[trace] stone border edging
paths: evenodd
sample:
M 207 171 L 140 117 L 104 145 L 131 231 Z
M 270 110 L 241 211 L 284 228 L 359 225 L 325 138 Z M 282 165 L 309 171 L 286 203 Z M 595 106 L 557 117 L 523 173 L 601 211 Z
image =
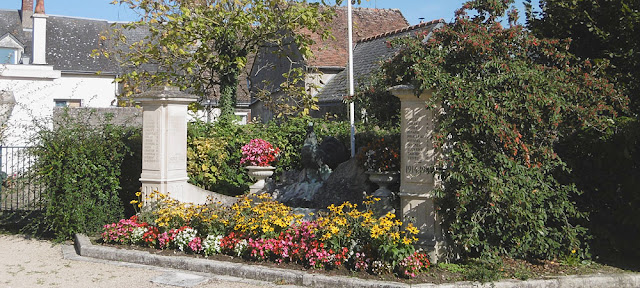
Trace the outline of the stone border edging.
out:
M 635 273 L 623 274 L 572 276 L 564 276 L 551 279 L 539 279 L 522 281 L 516 280 L 503 280 L 498 282 L 488 283 L 460 282 L 444 284 L 404 284 L 404 283 L 362 279 L 342 276 L 331 276 L 315 274 L 278 268 L 270 268 L 261 266 L 179 256 L 168 256 L 152 254 L 141 251 L 119 249 L 94 245 L 90 241 L 86 235 L 76 234 L 74 238 L 74 246 L 77 254 L 81 256 L 107 260 L 141 264 L 167 268 L 222 275 L 272 282 L 284 282 L 288 284 L 311 287 L 321 287 L 332 288 L 343 287 L 404 288 L 415 287 L 424 288 L 431 287 L 446 288 L 487 287 L 505 288 L 509 287 L 532 288 L 542 287 L 551 288 L 596 287 L 640 287 L 640 274 Z

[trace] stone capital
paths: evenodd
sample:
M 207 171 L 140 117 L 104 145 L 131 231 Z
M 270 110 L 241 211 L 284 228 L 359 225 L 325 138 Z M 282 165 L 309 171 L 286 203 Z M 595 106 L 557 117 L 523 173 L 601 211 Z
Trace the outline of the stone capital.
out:
M 172 86 L 155 86 L 148 91 L 138 94 L 134 96 L 134 100 L 141 103 L 150 104 L 188 104 L 197 101 L 198 97 L 194 95 L 180 91 L 178 87 Z
M 414 86 L 410 85 L 398 85 L 388 89 L 388 91 L 398 98 L 402 101 L 426 101 L 432 97 L 432 91 L 430 90 L 425 91 L 418 96 L 415 93 Z

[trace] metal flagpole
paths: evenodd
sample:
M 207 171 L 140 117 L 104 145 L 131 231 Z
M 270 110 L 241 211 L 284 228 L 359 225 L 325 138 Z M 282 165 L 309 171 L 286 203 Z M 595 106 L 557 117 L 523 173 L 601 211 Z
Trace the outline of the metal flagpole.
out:
M 351 100 L 350 105 L 350 117 L 351 139 L 351 157 L 353 158 L 355 155 L 355 106 L 353 100 L 354 94 L 353 59 L 353 51 L 352 14 L 352 7 L 351 0 L 347 0 L 348 4 L 348 53 L 349 57 L 348 62 L 349 94 Z

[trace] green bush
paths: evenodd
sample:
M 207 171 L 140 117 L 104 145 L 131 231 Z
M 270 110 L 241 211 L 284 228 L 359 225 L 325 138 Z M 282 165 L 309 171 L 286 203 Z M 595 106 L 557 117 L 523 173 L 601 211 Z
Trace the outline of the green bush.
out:
M 594 253 L 603 259 L 616 261 L 636 259 L 640 258 L 640 249 L 637 242 L 640 237 L 640 206 L 640 194 L 637 189 L 640 185 L 640 152 L 639 148 L 640 138 L 639 121 L 634 118 L 621 118 L 616 121 L 616 125 L 603 132 L 592 129 L 585 129 L 579 134 L 562 142 L 558 148 L 558 154 L 567 161 L 568 165 L 572 170 L 571 180 L 577 182 L 577 187 L 585 193 L 574 200 L 581 209 L 590 213 L 589 219 L 582 224 L 589 228 L 592 238 L 592 248 Z
M 394 45 L 403 45 L 403 50 L 384 66 L 389 85 L 412 84 L 417 95 L 430 89 L 433 93 L 431 99 L 425 99 L 427 107 L 438 111 L 434 135 L 435 145 L 444 156 L 434 167 L 440 173 L 443 186 L 436 195 L 446 235 L 453 252 L 465 257 L 490 257 L 502 255 L 519 258 L 551 259 L 564 257 L 575 250 L 582 257 L 588 257 L 588 248 L 585 242 L 585 228 L 579 225 L 586 215 L 578 210 L 574 202 L 580 192 L 568 178 L 567 163 L 557 155 L 556 146 L 560 139 L 568 138 L 584 127 L 606 129 L 626 105 L 627 99 L 602 77 L 602 67 L 576 58 L 567 52 L 567 41 L 536 38 L 518 24 L 505 29 L 497 20 L 505 15 L 511 1 L 468 1 L 456 14 L 455 22 L 434 32 L 429 40 L 419 36 L 396 41 Z M 508 21 L 513 24 L 518 13 L 510 12 Z
M 314 130 L 320 143 L 326 137 L 331 136 L 336 138 L 348 147 L 350 146 L 350 127 L 348 122 L 332 122 L 320 119 L 305 117 L 293 117 L 282 121 L 272 121 L 266 124 L 254 123 L 243 125 L 224 123 L 211 123 L 195 122 L 188 125 L 188 162 L 190 183 L 209 190 L 228 195 L 241 195 L 248 190 L 248 185 L 252 184 L 244 168 L 240 165 L 241 153 L 241 147 L 254 138 L 261 138 L 270 142 L 281 150 L 279 160 L 276 166 L 275 179 L 284 171 L 301 169 L 300 152 L 306 138 L 306 130 L 309 122 L 314 122 Z M 358 148 L 380 137 L 399 133 L 398 128 L 389 129 L 367 126 L 361 123 L 356 126 L 356 140 Z
M 92 233 L 100 230 L 102 225 L 116 221 L 124 216 L 125 205 L 129 205 L 127 200 L 133 198 L 135 190 L 129 191 L 131 195 L 125 194 L 126 199 L 121 199 L 121 183 L 124 160 L 135 152 L 127 144 L 139 143 L 139 129 L 127 128 L 111 125 L 108 120 L 98 125 L 90 125 L 73 119 L 65 114 L 54 129 L 42 129 L 38 134 L 38 145 L 32 150 L 36 159 L 35 167 L 45 188 L 41 197 L 44 217 L 35 220 L 27 229 L 52 234 L 59 241 L 69 239 L 76 233 Z

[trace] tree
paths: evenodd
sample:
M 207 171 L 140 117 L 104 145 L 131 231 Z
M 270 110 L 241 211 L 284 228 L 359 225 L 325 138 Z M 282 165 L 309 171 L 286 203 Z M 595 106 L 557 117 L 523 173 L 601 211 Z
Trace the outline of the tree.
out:
M 141 15 L 140 21 L 122 25 L 122 29 L 148 29 L 148 35 L 144 39 L 127 45 L 127 49 L 120 49 L 123 65 L 136 68 L 121 77 L 121 81 L 132 84 L 129 89 L 143 83 L 147 85 L 169 84 L 190 90 L 202 97 L 219 90 L 219 102 L 222 112 L 221 119 L 230 119 L 233 115 L 239 76 L 247 64 L 248 57 L 263 47 L 295 45 L 300 53 L 307 58 L 311 56 L 309 47 L 312 43 L 309 33 L 318 33 L 327 38 L 330 34 L 321 23 L 326 22 L 333 14 L 332 9 L 320 9 L 325 3 L 308 3 L 304 0 L 116 0 L 112 3 L 127 4 Z M 118 39 L 125 41 L 123 34 L 119 34 Z
M 449 243 L 460 255 L 468 257 L 502 255 L 523 258 L 553 258 L 572 255 L 572 251 L 584 257 L 588 251 L 583 241 L 585 231 L 576 221 L 586 215 L 576 209 L 572 199 L 579 193 L 574 184 L 565 181 L 566 163 L 556 154 L 555 145 L 560 139 L 570 136 L 583 126 L 601 130 L 609 126 L 627 101 L 602 75 L 600 65 L 577 59 L 567 52 L 568 41 L 537 38 L 517 24 L 517 10 L 508 11 L 510 27 L 505 29 L 497 19 L 504 15 L 513 1 L 478 0 L 466 2 L 456 13 L 455 22 L 436 32 L 427 40 L 422 37 L 397 40 L 394 45 L 403 45 L 401 52 L 383 67 L 388 85 L 413 84 L 417 95 L 426 90 L 433 90 L 433 97 L 425 102 L 429 109 L 440 109 L 433 141 L 444 156 L 433 168 L 441 175 L 443 186 L 436 194 Z M 466 13 L 475 9 L 474 17 Z
M 563 39 L 568 38 L 572 39 L 569 51 L 579 57 L 596 61 L 610 61 L 611 65 L 607 69 L 608 77 L 612 82 L 617 83 L 619 88 L 624 90 L 631 100 L 630 110 L 636 114 L 640 113 L 640 76 L 638 72 L 640 68 L 640 1 L 634 0 L 591 0 L 553 1 L 541 0 L 539 4 L 541 12 L 532 12 L 530 0 L 528 0 L 528 26 L 534 34 L 540 37 Z
M 591 217 L 585 224 L 590 230 L 592 237 L 591 241 L 593 252 L 602 259 L 617 261 L 640 258 L 640 250 L 635 239 L 640 238 L 640 217 L 637 212 L 640 208 L 640 194 L 637 187 L 640 183 L 640 92 L 640 21 L 640 1 L 634 0 L 575 0 L 573 1 L 540 1 L 541 13 L 534 13 L 530 10 L 528 14 L 528 25 L 532 32 L 541 37 L 568 38 L 572 40 L 568 51 L 579 57 L 596 62 L 611 62 L 610 66 L 606 67 L 606 77 L 630 98 L 630 116 L 617 119 L 615 125 L 603 133 L 590 129 L 586 129 L 571 139 L 567 139 L 558 145 L 558 154 L 565 159 L 572 171 L 571 175 L 577 185 L 584 193 L 576 202 L 584 210 L 589 212 Z

